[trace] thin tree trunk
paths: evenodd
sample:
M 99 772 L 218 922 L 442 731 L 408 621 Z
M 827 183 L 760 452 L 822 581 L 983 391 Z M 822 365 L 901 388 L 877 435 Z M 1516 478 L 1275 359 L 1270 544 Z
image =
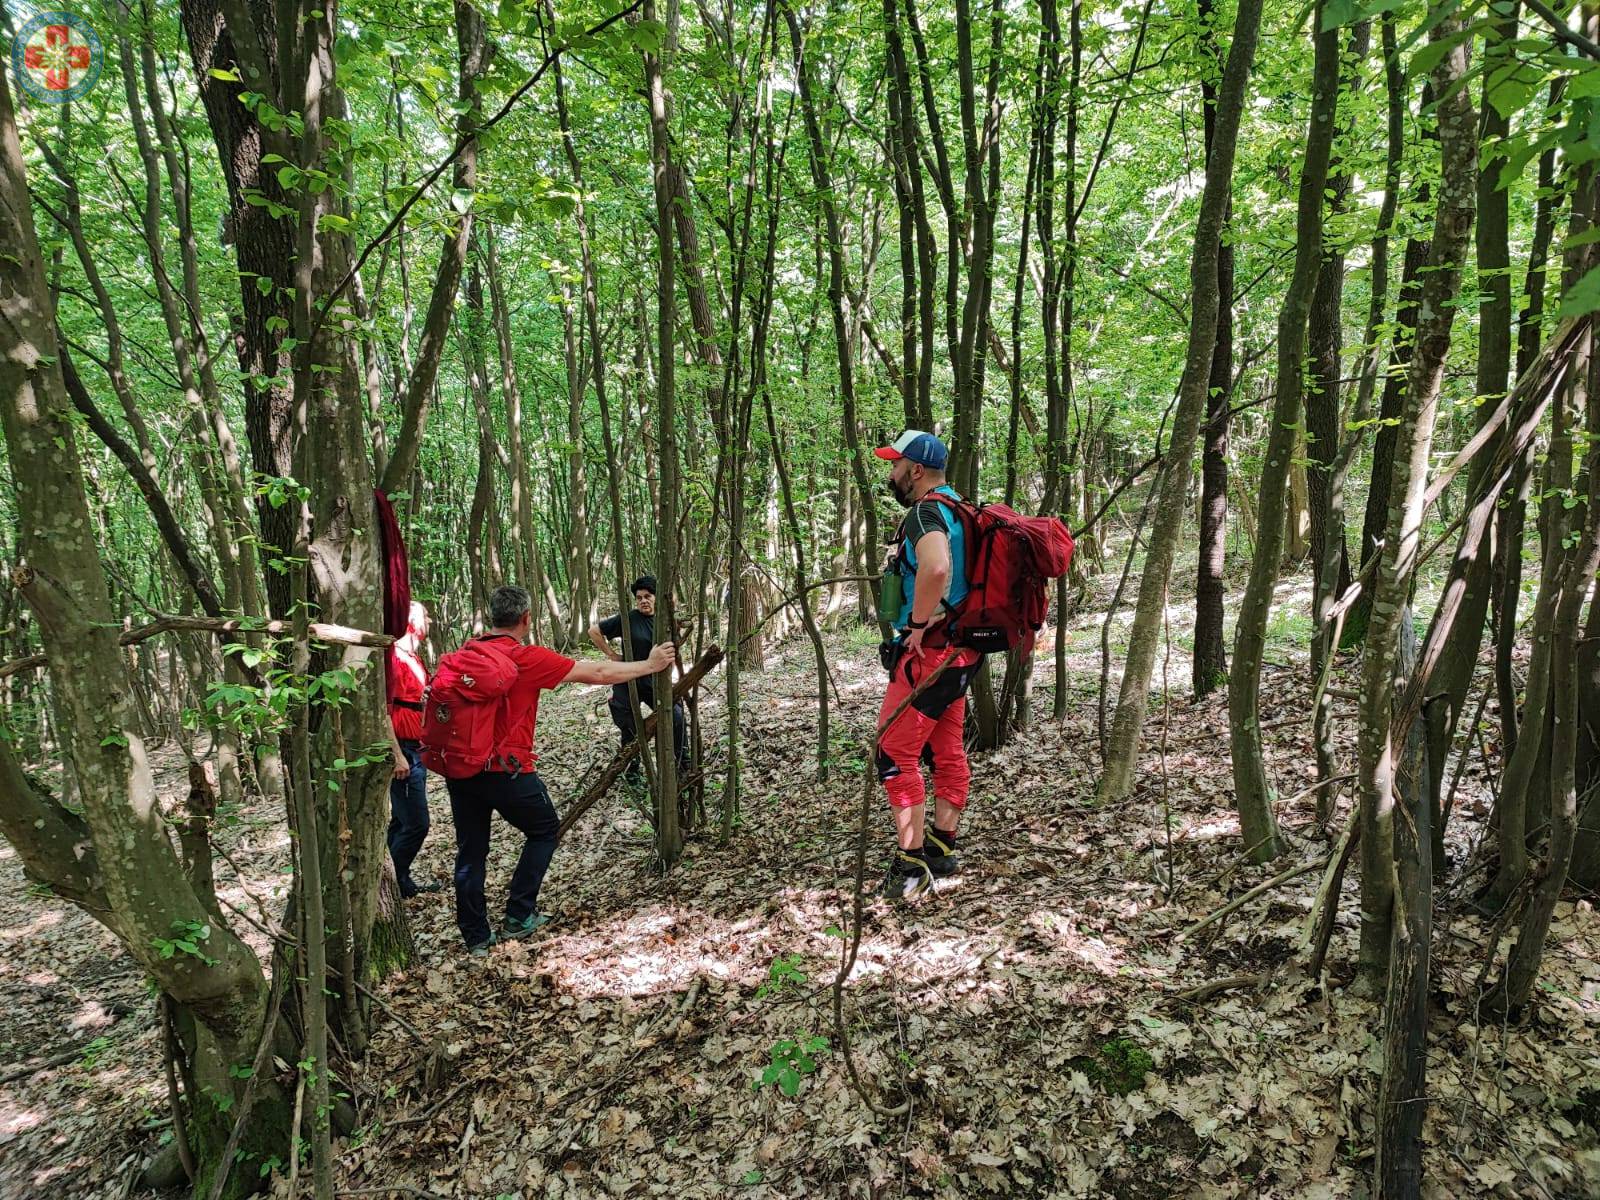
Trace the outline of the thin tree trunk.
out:
M 1276 390 L 1262 469 L 1257 543 L 1248 582 L 1238 609 L 1229 690 L 1229 727 L 1235 797 L 1243 840 L 1254 862 L 1268 862 L 1280 852 L 1260 730 L 1259 687 L 1267 624 L 1285 541 L 1285 497 L 1304 396 L 1304 353 L 1311 298 L 1322 256 L 1323 206 L 1338 98 L 1339 29 L 1321 30 L 1324 5 L 1318 2 L 1312 17 L 1315 28 L 1310 117 L 1299 188 L 1296 253 L 1293 272 L 1278 320 Z
M 1475 195 L 1476 127 L 1470 99 L 1459 83 L 1467 69 L 1467 50 L 1458 44 L 1449 49 L 1434 71 L 1441 164 L 1439 198 L 1427 269 L 1422 282 L 1419 325 L 1406 385 L 1406 404 L 1397 431 L 1395 471 L 1389 517 L 1376 581 L 1363 663 L 1358 782 L 1361 805 L 1361 930 L 1359 966 L 1364 986 L 1376 989 L 1388 978 L 1395 923 L 1395 754 L 1391 707 L 1394 668 L 1418 557 L 1429 458 L 1445 358 L 1449 350 L 1454 303 L 1473 220 Z M 1462 26 L 1453 13 L 1429 33 L 1432 40 L 1445 39 Z M 1387 1170 L 1381 1142 L 1377 1177 L 1384 1188 Z M 1412 1107 L 1423 1107 L 1419 1096 Z
M 656 388 L 660 485 L 657 515 L 657 601 L 655 641 L 661 644 L 676 641 L 674 592 L 677 570 L 678 504 L 678 458 L 675 387 L 675 263 L 672 222 L 674 197 L 671 179 L 672 166 L 667 119 L 667 101 L 660 57 L 647 52 L 643 56 L 649 108 L 658 257 L 657 308 L 658 354 Z M 664 866 L 670 870 L 682 854 L 683 844 L 678 807 L 678 780 L 673 721 L 662 720 L 657 735 L 656 850 Z M 671 698 L 672 670 L 663 670 L 654 681 L 655 696 Z M 644 0 L 643 19 L 655 20 L 655 0 Z
M 1549 838 L 1539 878 L 1522 920 L 1518 938 L 1501 980 L 1484 999 L 1489 1012 L 1519 1012 L 1529 999 L 1538 973 L 1549 928 L 1573 858 L 1578 828 L 1577 754 L 1579 735 L 1579 707 L 1578 640 L 1583 606 L 1600 566 L 1600 377 L 1600 363 L 1590 357 L 1590 377 L 1584 390 L 1587 443 L 1583 467 L 1585 487 L 1577 543 L 1567 549 L 1564 535 L 1557 544 L 1559 598 L 1548 634 L 1551 645 L 1550 705 L 1554 713 L 1549 735 Z M 1558 521 L 1555 529 L 1562 534 L 1573 527 L 1569 516 Z M 1552 440 L 1551 455 L 1572 451 Z
M 1262 6 L 1260 0 L 1240 0 L 1229 58 L 1218 97 L 1216 134 L 1208 164 L 1191 261 L 1191 318 L 1184 369 L 1168 455 L 1170 467 L 1163 475 L 1135 613 L 1133 629 L 1103 774 L 1096 791 L 1101 803 L 1123 800 L 1132 792 L 1163 608 L 1192 473 L 1192 461 L 1214 354 L 1220 298 L 1217 291 L 1217 260 L 1221 230 L 1228 205 L 1238 131 L 1256 46 Z
M 876 503 L 862 453 L 854 385 L 853 356 L 845 310 L 845 276 L 843 236 L 823 133 L 814 98 L 809 61 L 805 55 L 801 28 L 789 0 L 782 0 L 783 11 L 789 30 L 803 116 L 807 132 L 812 179 L 824 217 L 829 265 L 828 292 L 834 329 L 845 438 L 866 522 L 867 545 L 875 550 L 880 547 Z M 879 612 L 880 634 L 887 639 L 891 632 L 887 613 Z
M 1224 633 L 1228 462 L 1228 417 L 1233 385 L 1233 321 L 1234 249 L 1224 236 L 1217 253 L 1217 286 L 1219 309 L 1207 390 L 1201 492 L 1191 687 L 1196 698 L 1206 697 L 1227 677 L 1227 662 Z M 1208 162 L 1215 142 L 1217 86 L 1209 66 L 1201 71 L 1204 141 Z M 1217 37 L 1215 0 L 1201 0 L 1198 10 L 1207 54 L 1215 60 L 1218 79 L 1226 61 Z M 1232 218 L 1231 202 L 1224 220 L 1224 230 Z
M 1341 441 L 1342 310 L 1345 252 L 1342 242 L 1326 236 L 1308 321 L 1309 374 L 1305 394 L 1309 523 L 1314 585 L 1313 614 L 1321 612 L 1326 598 L 1339 595 L 1349 587 L 1350 575 L 1344 529 L 1343 479 L 1335 477 Z M 1344 53 L 1344 90 L 1353 102 L 1359 95 L 1370 39 L 1370 21 L 1364 20 L 1353 26 Z M 1328 214 L 1335 218 L 1344 211 L 1352 180 L 1349 163 L 1342 158 L 1328 182 Z M 1340 145 L 1350 143 L 1354 130 L 1353 104 L 1346 104 L 1344 115 L 1338 119 Z M 1320 672 L 1326 648 L 1321 637 L 1313 634 L 1311 668 L 1313 679 Z M 1327 563 L 1328 553 L 1338 554 L 1330 573 Z
M 1512 296 L 1509 249 L 1509 194 L 1498 182 L 1504 164 L 1497 150 L 1509 131 L 1509 120 L 1493 105 L 1488 80 L 1502 72 L 1509 59 L 1509 43 L 1516 35 L 1516 4 L 1505 12 L 1497 10 L 1486 34 L 1482 117 L 1479 139 L 1483 148 L 1477 183 L 1476 256 L 1479 282 L 1477 371 L 1478 423 L 1480 430 L 1507 391 L 1512 359 Z M 1465 536 L 1444 583 L 1444 597 L 1460 592 L 1459 608 L 1430 681 L 1431 701 L 1425 709 L 1433 837 L 1432 868 L 1441 873 L 1446 867 L 1441 796 L 1447 758 L 1476 667 L 1492 590 L 1492 560 L 1481 531 L 1469 549 Z M 1493 504 L 1498 495 L 1484 495 L 1498 449 L 1506 437 L 1509 424 L 1503 425 L 1468 469 L 1467 505 Z M 1463 527 L 1486 526 L 1493 509 L 1485 510 L 1480 521 L 1469 520 Z
M 1519 457 L 1496 510 L 1494 588 L 1496 643 L 1495 667 L 1496 695 L 1505 757 L 1514 753 L 1518 738 L 1517 689 L 1512 668 L 1522 579 L 1522 543 L 1536 447 L 1531 442 L 1525 454 Z M 1534 228 L 1519 315 L 1516 375 L 1520 378 L 1534 361 L 1542 343 L 1548 256 L 1555 225 L 1556 148 L 1552 146 L 1540 156 Z M 1551 84 L 1550 105 L 1560 101 L 1563 80 Z

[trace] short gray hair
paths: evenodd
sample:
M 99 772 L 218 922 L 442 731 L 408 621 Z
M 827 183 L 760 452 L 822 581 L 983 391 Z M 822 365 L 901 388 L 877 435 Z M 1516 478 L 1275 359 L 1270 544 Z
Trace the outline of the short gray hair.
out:
M 495 589 L 490 598 L 490 612 L 491 624 L 497 628 L 506 628 L 516 625 L 531 608 L 531 595 L 525 588 L 505 584 Z

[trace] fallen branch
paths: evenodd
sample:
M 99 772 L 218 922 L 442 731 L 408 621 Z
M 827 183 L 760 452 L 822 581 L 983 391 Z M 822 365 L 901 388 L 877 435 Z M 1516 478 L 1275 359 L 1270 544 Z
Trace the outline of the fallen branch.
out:
M 1311 907 L 1302 938 L 1302 945 L 1311 947 L 1309 976 L 1314 980 L 1319 979 L 1330 941 L 1337 912 L 1339 890 L 1352 853 L 1360 837 L 1359 805 L 1352 809 L 1337 849 L 1330 858 L 1329 867 Z
M 40 1062 L 20 1066 L 9 1069 L 0 1075 L 0 1085 L 6 1085 L 45 1070 L 64 1065 L 80 1057 L 91 1043 L 91 1040 L 67 1050 L 59 1052 Z
M 126 646 L 169 632 L 200 632 L 218 634 L 264 634 L 283 635 L 292 633 L 291 623 L 277 620 L 260 621 L 240 618 L 218 618 L 190 615 L 163 615 L 148 623 L 123 632 L 119 636 L 119 644 Z M 389 635 L 329 623 L 313 622 L 309 625 L 311 642 L 383 648 L 397 640 Z M 0 679 L 47 665 L 47 656 L 41 653 L 22 657 L 0 665 Z
M 390 1128 L 398 1128 L 411 1125 L 425 1123 L 467 1087 L 468 1082 L 462 1082 L 452 1089 L 443 1097 L 418 1115 L 402 1118 L 388 1123 Z
M 1282 884 L 1321 868 L 1326 860 L 1300 864 L 1285 871 L 1243 894 L 1179 934 L 1177 940 L 1185 940 L 1204 928 L 1222 919 L 1258 896 Z
M 1287 799 L 1279 802 L 1280 806 L 1290 805 L 1328 786 L 1350 781 L 1356 778 L 1355 773 L 1346 773 L 1337 776 L 1333 776 L 1315 783 L 1294 794 Z
M 653 738 L 661 710 L 659 706 L 644 718 L 639 736 L 616 753 L 610 763 L 562 818 L 556 835 L 558 840 L 603 796 L 623 773 L 631 761 L 642 752 L 643 745 Z M 703 678 L 723 660 L 723 650 L 713 645 L 705 651 L 692 667 L 673 687 L 672 700 L 674 706 L 699 684 Z
M 1243 987 L 1260 988 L 1272 974 L 1271 970 L 1257 973 L 1232 976 L 1210 982 L 1172 995 L 1170 1000 L 1194 1003 L 1202 1002 L 1221 992 Z
M 356 987 L 358 991 L 389 1017 L 406 1032 L 421 1044 L 428 1045 L 428 1040 L 418 1029 L 403 1018 L 388 1004 L 364 985 L 357 983 Z

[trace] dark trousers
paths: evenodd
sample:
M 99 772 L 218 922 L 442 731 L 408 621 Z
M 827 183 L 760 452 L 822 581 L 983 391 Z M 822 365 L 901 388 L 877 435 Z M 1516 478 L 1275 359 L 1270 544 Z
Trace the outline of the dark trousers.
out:
M 619 700 L 614 697 L 608 705 L 611 718 L 619 731 L 621 746 L 625 748 L 637 738 L 631 707 L 625 696 Z M 674 750 L 680 775 L 686 770 L 688 762 L 688 749 L 686 743 L 686 727 L 684 709 L 680 702 L 673 706 Z M 642 770 L 639 758 L 635 757 L 626 768 L 625 775 L 631 780 L 638 780 Z M 653 706 L 646 700 L 641 699 L 641 707 L 653 710 Z
M 539 890 L 556 848 L 559 819 L 545 787 L 536 773 L 513 774 L 485 772 L 466 779 L 446 781 L 458 843 L 454 879 L 458 928 L 469 946 L 486 942 L 491 932 L 485 900 L 486 863 L 490 844 L 491 814 L 497 812 L 526 838 L 506 896 L 505 917 L 521 921 L 534 914 Z
M 417 886 L 411 877 L 410 870 L 430 828 L 426 789 L 426 770 L 422 763 L 420 743 L 407 740 L 399 744 L 411 768 L 410 774 L 402 779 L 392 779 L 390 785 L 391 818 L 387 833 L 387 846 L 393 862 L 402 896 L 416 895 Z

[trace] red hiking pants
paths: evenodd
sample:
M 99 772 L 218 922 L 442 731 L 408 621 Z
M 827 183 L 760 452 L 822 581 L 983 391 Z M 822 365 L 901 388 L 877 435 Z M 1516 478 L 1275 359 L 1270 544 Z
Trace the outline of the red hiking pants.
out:
M 910 703 L 880 737 L 876 765 L 891 805 L 900 809 L 925 803 L 925 785 L 921 770 L 922 760 L 931 761 L 935 796 L 958 809 L 965 807 L 968 795 L 970 772 L 963 742 L 965 695 L 980 657 L 975 650 L 926 647 L 921 658 L 907 653 L 893 670 L 878 720 L 880 728 L 926 677 L 936 670 L 947 654 L 954 655 L 941 674 Z

